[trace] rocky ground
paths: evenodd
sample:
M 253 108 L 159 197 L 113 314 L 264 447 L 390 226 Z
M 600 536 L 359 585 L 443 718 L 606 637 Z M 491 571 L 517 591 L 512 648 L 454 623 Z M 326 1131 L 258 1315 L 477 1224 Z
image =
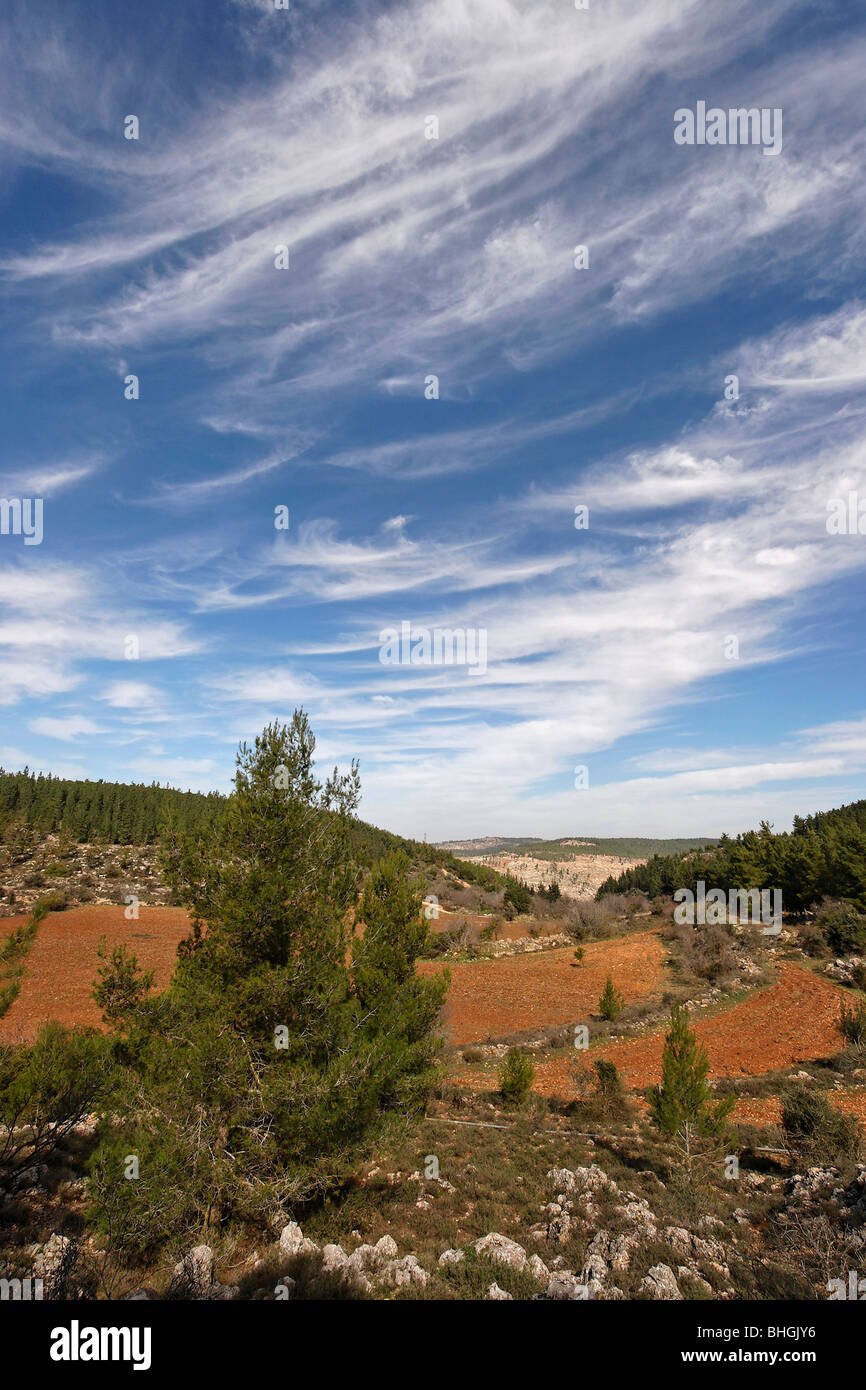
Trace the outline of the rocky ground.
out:
M 114 1297 L 137 1299 L 476 1298 L 490 1300 L 684 1300 L 841 1297 L 832 1283 L 866 1261 L 866 1164 L 791 1166 L 788 1157 L 745 1155 L 739 1172 L 727 1178 L 720 1162 L 696 1170 L 692 1180 L 670 1168 L 669 1158 L 641 1122 L 614 1125 L 594 1138 L 576 1129 L 576 1119 L 541 1111 L 519 1118 L 473 1102 L 471 1106 L 441 1103 L 400 1150 L 361 1170 L 342 1200 L 302 1222 L 286 1219 L 255 1247 L 220 1238 L 212 1244 L 177 1249 L 163 1266 L 129 1273 L 111 1289 Z M 98 1288 L 105 1258 L 99 1243 L 76 1234 L 86 1189 L 72 1167 L 39 1165 L 21 1172 L 0 1191 L 0 1252 L 7 1277 L 42 1279 L 44 1297 L 76 1297 Z M 95 1116 L 70 1137 L 73 1146 L 92 1142 Z M 391 1169 L 415 1151 L 422 1167 Z
M 594 897 L 596 890 L 610 875 L 616 875 L 646 861 L 608 855 L 588 855 L 560 860 L 550 860 L 509 853 L 467 854 L 463 856 L 470 861 L 486 865 L 501 873 L 513 875 L 534 889 L 557 881 L 562 894 L 567 897 L 577 899 Z
M 172 898 L 158 867 L 156 846 L 96 845 L 70 844 L 57 835 L 50 835 L 21 843 L 0 845 L 0 918 L 25 913 L 47 894 L 60 892 L 69 903 L 124 903 L 132 896 L 149 905 L 168 905 Z
M 857 959 L 809 960 L 792 929 L 771 940 L 736 928 L 724 979 L 699 978 L 689 942 L 677 938 L 663 918 L 625 911 L 577 945 L 546 922 L 547 938 L 529 934 L 521 918 L 515 940 L 482 940 L 476 957 L 422 962 L 425 974 L 449 966 L 453 982 L 445 1014 L 446 1070 L 427 1114 L 364 1164 L 335 1199 L 315 1211 L 287 1211 L 269 1232 L 222 1232 L 208 1245 L 177 1244 L 159 1265 L 116 1269 L 100 1243 L 85 1237 L 86 1159 L 95 1141 L 97 1116 L 76 1127 L 47 1162 L 0 1176 L 0 1268 L 6 1277 L 41 1278 L 47 1298 L 87 1294 L 132 1298 L 600 1300 L 827 1299 L 835 1281 L 866 1264 L 866 1164 L 790 1151 L 780 1125 L 780 1099 L 792 1084 L 820 1091 L 842 1113 L 866 1118 L 866 1056 L 844 1047 L 838 1028 L 840 1004 L 849 998 Z M 54 836 L 38 847 L 4 846 L 0 911 L 9 918 L 56 889 L 71 906 L 44 919 L 25 961 L 21 992 L 7 1012 L 5 1024 L 19 1031 L 38 1001 L 50 1000 L 53 1015 L 74 1021 L 88 1001 L 96 945 L 102 934 L 122 933 L 147 964 L 168 971 L 185 924 L 179 909 L 145 907 L 130 920 L 122 906 L 131 897 L 149 905 L 167 901 L 153 850 L 69 846 Z M 645 1088 L 659 1079 L 665 1023 L 672 997 L 685 1002 L 708 1053 L 712 1086 L 738 1095 L 726 1152 L 706 1153 L 692 1170 L 649 1123 Z M 625 1111 L 614 1116 L 594 1110 L 577 1074 L 572 1025 L 585 1019 L 592 1046 L 580 1061 L 614 1060 L 627 1092 Z M 498 1067 L 515 1039 L 528 1049 L 536 1068 L 529 1105 L 509 1111 L 498 1092 Z M 615 1022 L 599 1020 L 598 999 L 608 974 L 625 998 Z

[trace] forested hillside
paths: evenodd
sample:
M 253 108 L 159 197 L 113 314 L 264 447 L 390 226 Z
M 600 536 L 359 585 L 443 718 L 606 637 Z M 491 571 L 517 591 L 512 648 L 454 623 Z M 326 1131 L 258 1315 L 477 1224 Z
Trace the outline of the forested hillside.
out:
M 27 768 L 14 774 L 0 769 L 0 818 L 4 822 L 15 816 L 41 834 L 62 831 L 78 843 L 151 844 L 158 839 L 160 827 L 170 815 L 186 830 L 204 826 L 218 811 L 225 798 L 217 793 L 182 792 L 157 784 L 127 784 L 98 781 L 65 779 L 43 774 L 34 775 Z
M 33 773 L 26 768 L 20 772 L 0 771 L 0 834 L 14 821 L 41 835 L 61 833 L 76 843 L 133 845 L 144 846 L 156 843 L 168 821 L 183 830 L 207 832 L 224 810 L 228 799 L 220 793 L 185 792 L 155 784 L 132 784 L 68 779 Z M 465 882 L 493 892 L 504 887 L 509 880 L 487 867 L 463 862 L 450 853 L 423 842 L 412 841 L 355 819 L 349 836 L 356 860 L 367 867 L 396 849 L 404 849 L 414 867 L 433 866 L 450 870 Z
M 600 887 L 596 896 L 639 890 L 653 897 L 682 888 L 695 889 L 698 880 L 703 880 L 708 888 L 735 889 L 781 889 L 785 911 L 801 911 L 826 896 L 849 899 L 866 910 L 866 799 L 829 811 L 794 819 L 793 830 L 776 834 L 765 821 L 759 830 L 746 832 L 733 839 L 724 835 L 717 846 L 704 851 L 654 857 L 646 863 L 607 880 Z

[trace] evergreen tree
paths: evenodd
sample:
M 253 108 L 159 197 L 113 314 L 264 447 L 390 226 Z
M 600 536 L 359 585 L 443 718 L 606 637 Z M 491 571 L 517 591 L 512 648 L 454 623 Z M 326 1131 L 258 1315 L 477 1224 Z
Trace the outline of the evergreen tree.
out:
M 599 1001 L 599 1011 L 603 1019 L 610 1021 L 614 1020 L 622 1010 L 625 1003 L 624 998 L 614 985 L 611 977 L 607 976 L 605 986 Z
M 500 1091 L 506 1104 L 517 1107 L 524 1105 L 528 1099 L 535 1073 L 534 1063 L 527 1053 L 517 1046 L 513 1046 L 508 1050 L 499 1074 Z
M 238 1215 L 266 1219 L 342 1180 L 365 1147 L 420 1106 L 435 1074 L 434 1026 L 448 982 L 417 977 L 414 966 L 425 935 L 419 894 L 408 881 L 405 860 L 390 858 L 373 872 L 357 914 L 364 927 L 352 928 L 360 875 L 351 853 L 351 823 L 359 792 L 357 768 L 321 783 L 312 772 L 315 741 L 304 713 L 297 711 L 289 726 L 274 723 L 238 755 L 234 793 L 208 835 L 173 828 L 162 852 L 166 876 L 195 922 L 168 991 L 133 1003 L 117 1045 L 129 1071 L 128 1121 L 105 1138 L 93 1166 L 96 1203 L 104 1229 L 127 1220 L 140 1233 L 146 1226 L 151 1244 Z M 123 1181 L 122 1155 L 138 1154 L 143 1175 L 164 1169 L 183 1185 L 170 1202 L 156 1201 L 159 1183 Z
M 677 1002 L 671 1007 L 671 1023 L 665 1039 L 663 1054 L 661 1085 L 652 1088 L 649 1099 L 652 1119 L 662 1132 L 677 1142 L 689 1173 L 704 1140 L 713 1145 L 723 1140 L 728 1117 L 735 1103 L 735 1095 L 729 1095 L 716 1102 L 708 1084 L 709 1061 L 705 1047 L 697 1042 L 696 1036 L 689 1026 L 687 1010 Z

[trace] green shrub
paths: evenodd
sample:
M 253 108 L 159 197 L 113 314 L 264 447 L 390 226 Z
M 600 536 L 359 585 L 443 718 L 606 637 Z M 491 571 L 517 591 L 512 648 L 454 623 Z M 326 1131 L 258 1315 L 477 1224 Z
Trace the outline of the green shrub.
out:
M 623 996 L 614 986 L 612 979 L 608 975 L 604 989 L 599 1001 L 599 1012 L 604 1020 L 613 1021 L 620 1013 L 624 1007 L 625 1002 Z
M 679 1002 L 671 1006 L 671 1021 L 664 1043 L 661 1084 L 651 1089 L 649 1096 L 651 1117 L 658 1128 L 678 1145 L 688 1174 L 694 1161 L 704 1147 L 710 1148 L 724 1140 L 729 1115 L 737 1099 L 733 1093 L 716 1101 L 708 1084 L 709 1062 L 706 1050 L 689 1026 L 687 1011 Z
M 105 936 L 100 941 L 97 952 L 101 964 L 98 969 L 97 978 L 92 991 L 92 997 L 102 1010 L 104 1022 L 117 1024 L 130 1016 L 139 1006 L 153 985 L 155 974 L 154 970 L 142 971 L 134 954 L 130 952 L 124 943 L 115 943 L 109 949 Z
M 830 1103 L 824 1095 L 813 1087 L 792 1085 L 783 1102 L 781 1122 L 790 1150 L 795 1157 L 826 1163 L 833 1163 L 843 1159 L 856 1159 L 860 1145 L 860 1127 L 855 1117 L 846 1117 Z
M 111 1069 L 108 1042 L 93 1029 L 64 1027 L 55 1021 L 42 1025 L 32 1046 L 17 1045 L 0 1047 L 0 1170 L 11 1167 L 25 1153 L 29 1162 L 42 1159 L 57 1146 L 75 1125 L 108 1093 Z
M 504 892 L 503 906 L 507 916 L 511 917 L 529 913 L 532 908 L 532 896 L 528 887 L 524 884 L 511 878 Z
M 841 1007 L 838 1029 L 849 1045 L 858 1050 L 866 1049 L 866 999 L 859 999 L 849 1010 L 843 1000 Z
M 605 1059 L 596 1059 L 591 1069 L 577 1062 L 573 1078 L 580 1097 L 579 1105 L 581 1118 L 587 1120 L 612 1121 L 625 1120 L 631 1116 L 633 1109 L 615 1064 Z
M 65 893 L 59 890 L 55 890 L 39 898 L 32 911 L 33 917 L 40 921 L 50 912 L 59 912 L 65 910 L 68 905 L 68 899 Z
M 817 910 L 815 916 L 815 924 L 826 940 L 831 951 L 836 955 L 859 954 L 866 948 L 866 918 L 851 901 L 825 899 Z
M 536 1072 L 532 1059 L 519 1047 L 513 1046 L 509 1050 L 499 1071 L 499 1088 L 505 1103 L 517 1107 L 522 1106 L 528 1098 Z

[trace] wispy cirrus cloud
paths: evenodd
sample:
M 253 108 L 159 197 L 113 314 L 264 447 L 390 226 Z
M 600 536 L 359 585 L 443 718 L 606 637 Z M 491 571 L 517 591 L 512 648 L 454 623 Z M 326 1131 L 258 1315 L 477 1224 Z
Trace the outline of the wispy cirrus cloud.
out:
M 865 489 L 862 133 L 856 124 L 866 33 L 822 12 L 805 28 L 796 0 L 717 7 L 706 0 L 613 0 L 584 12 L 551 0 L 443 0 L 369 8 L 353 22 L 332 6 L 223 5 L 206 28 L 155 0 L 117 46 L 109 5 L 11 5 L 0 25 L 2 166 L 14 212 L 0 258 L 16 430 L 10 475 L 19 490 L 61 499 L 38 556 L 0 552 L 0 641 L 10 746 L 71 742 L 109 772 L 215 782 L 232 739 L 308 703 L 328 758 L 362 755 L 369 815 L 397 828 L 437 834 L 586 830 L 713 831 L 804 797 L 846 793 L 860 772 L 856 664 L 850 621 L 866 568 L 858 537 L 827 534 L 827 499 Z M 700 96 L 727 107 L 767 102 L 784 109 L 784 152 L 773 160 L 750 148 L 684 149 L 672 143 L 673 111 Z M 489 671 L 475 680 L 459 667 L 384 667 L 378 634 L 401 621 L 486 631 Z M 755 724 L 784 723 L 763 740 L 733 727 L 744 707 Z M 592 763 L 590 793 L 576 802 L 572 767 Z M 118 376 L 141 375 L 141 400 L 125 403 Z M 124 141 L 121 122 L 131 108 L 141 116 L 141 140 Z M 149 667 L 118 667 L 131 634 Z M 847 676 L 819 685 L 814 673 L 831 657 Z M 273 530 L 274 505 L 290 507 L 290 530 Z M 589 530 L 574 530 L 575 505 L 590 507 Z M 739 377 L 739 398 L 722 396 L 729 373 Z

